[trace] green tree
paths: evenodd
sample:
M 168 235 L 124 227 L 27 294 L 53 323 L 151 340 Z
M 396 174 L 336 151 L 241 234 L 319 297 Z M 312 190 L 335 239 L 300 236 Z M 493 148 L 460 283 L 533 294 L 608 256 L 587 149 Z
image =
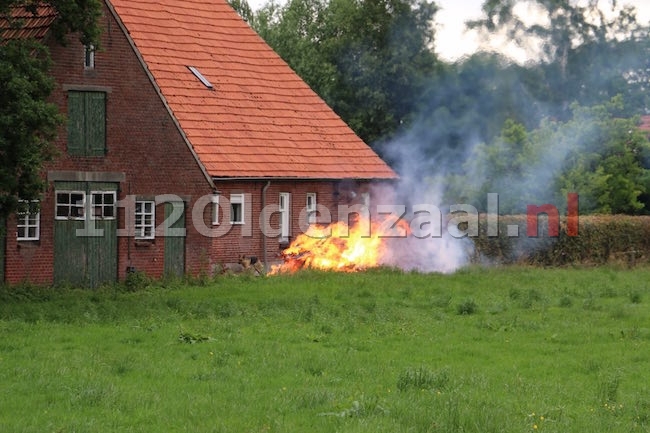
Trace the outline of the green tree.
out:
M 523 213 L 529 203 L 555 203 L 560 209 L 566 202 L 566 193 L 573 192 L 579 193 L 581 213 L 615 213 L 634 214 L 647 213 L 650 208 L 646 195 L 650 190 L 650 143 L 645 133 L 638 130 L 639 117 L 621 118 L 618 113 L 625 111 L 621 96 L 590 108 L 572 104 L 570 120 L 545 119 L 538 128 L 528 131 L 518 122 L 507 121 L 500 136 L 489 143 L 476 146 L 465 162 L 464 173 L 450 178 L 447 194 L 449 200 L 465 199 L 485 210 L 486 193 L 499 193 L 500 211 L 506 213 Z
M 255 14 L 246 0 L 228 0 L 229 5 L 238 12 L 242 19 L 250 24 L 254 22 Z
M 5 38 L 6 32 L 0 30 L 0 161 L 0 220 L 18 209 L 19 200 L 38 199 L 45 185 L 42 175 L 43 164 L 52 158 L 54 153 L 52 143 L 63 120 L 56 106 L 47 101 L 55 85 L 49 74 L 50 59 L 47 47 L 37 40 Z M 12 19 L 11 9 L 22 8 L 35 13 L 37 5 L 46 4 L 51 6 L 57 11 L 57 18 L 51 27 L 58 43 L 65 43 L 68 34 L 77 32 L 82 43 L 98 45 L 100 31 L 97 21 L 101 13 L 101 4 L 99 0 L 53 0 L 45 2 L 5 0 L 0 2 L 0 19 L 5 30 L 19 28 L 24 25 L 24 20 Z
M 283 7 L 271 3 L 257 13 L 254 25 L 257 31 L 324 100 L 367 142 L 371 144 L 391 136 L 402 126 L 412 122 L 421 96 L 439 65 L 431 48 L 434 36 L 432 20 L 437 10 L 435 4 L 422 0 L 292 0 Z
M 469 27 L 479 29 L 488 34 L 504 34 L 519 47 L 529 50 L 538 62 L 527 65 L 526 73 L 530 76 L 525 80 L 530 93 L 547 105 L 549 114 L 567 119 L 570 114 L 570 106 L 573 101 L 587 106 L 602 103 L 617 95 L 624 95 L 628 114 L 645 109 L 646 99 L 644 90 L 648 80 L 647 56 L 648 52 L 648 28 L 637 22 L 635 8 L 627 6 L 620 7 L 616 1 L 611 1 L 609 14 L 602 10 L 602 2 L 594 0 L 580 3 L 568 0 L 486 0 L 483 5 L 484 18 L 468 23 Z M 532 22 L 522 17 L 522 12 L 517 7 L 534 6 L 537 15 L 545 19 Z
M 556 136 L 562 134 L 565 140 L 575 140 L 571 134 L 578 130 L 587 131 L 591 140 L 578 140 L 565 157 L 564 169 L 555 181 L 555 189 L 561 196 L 572 190 L 580 193 L 581 211 L 586 213 L 627 214 L 637 214 L 650 212 L 650 204 L 647 200 L 647 194 L 650 190 L 650 146 L 647 135 L 638 129 L 639 117 L 627 118 L 617 117 L 622 110 L 622 98 L 618 97 L 604 104 L 589 108 L 573 106 L 574 115 L 572 120 L 566 123 L 566 129 L 557 131 Z

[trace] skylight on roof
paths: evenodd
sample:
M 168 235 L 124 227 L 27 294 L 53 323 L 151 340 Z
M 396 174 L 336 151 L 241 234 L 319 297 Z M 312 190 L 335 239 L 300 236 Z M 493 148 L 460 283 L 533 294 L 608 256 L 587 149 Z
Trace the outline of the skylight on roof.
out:
M 191 66 L 187 66 L 189 70 L 193 73 L 194 76 L 200 80 L 202 84 L 204 84 L 207 88 L 212 90 L 213 86 L 207 78 L 201 74 L 201 72 L 195 67 Z

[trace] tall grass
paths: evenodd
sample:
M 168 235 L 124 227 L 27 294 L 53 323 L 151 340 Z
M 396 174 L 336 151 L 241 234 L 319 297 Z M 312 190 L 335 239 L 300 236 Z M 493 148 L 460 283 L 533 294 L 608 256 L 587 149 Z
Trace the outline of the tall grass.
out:
M 89 290 L 20 288 L 0 288 L 0 431 L 13 432 L 422 432 L 650 432 L 650 381 L 646 378 L 650 367 L 650 269 L 621 270 L 613 268 L 540 270 L 529 268 L 482 269 L 470 268 L 451 275 L 405 273 L 386 269 L 346 275 L 310 272 L 270 278 L 228 277 L 194 285 L 173 281 Z

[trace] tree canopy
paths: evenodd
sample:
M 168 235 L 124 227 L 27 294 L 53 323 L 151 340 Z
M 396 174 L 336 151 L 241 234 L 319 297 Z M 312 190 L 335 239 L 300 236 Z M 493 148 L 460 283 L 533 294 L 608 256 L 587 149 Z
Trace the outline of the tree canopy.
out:
M 45 185 L 41 172 L 44 164 L 54 156 L 52 142 L 63 119 L 56 105 L 47 101 L 55 85 L 49 74 L 50 61 L 48 48 L 38 40 L 22 39 L 4 40 L 0 31 L 0 161 L 0 220 L 17 210 L 21 200 L 37 200 Z M 97 21 L 101 13 L 101 4 L 99 0 L 67 0 L 35 1 L 1 0 L 0 5 L 0 19 L 4 19 L 5 27 L 18 28 L 25 24 L 19 19 L 11 19 L 11 11 L 15 8 L 22 8 L 34 13 L 37 6 L 47 4 L 54 8 L 58 15 L 51 29 L 60 43 L 65 43 L 67 34 L 77 33 L 82 43 L 98 45 L 100 32 Z
M 434 36 L 432 21 L 437 10 L 436 4 L 421 0 L 369 0 L 363 1 L 341 0 L 291 0 L 281 8 L 272 2 L 258 12 L 253 26 L 279 54 L 364 140 L 370 143 L 389 137 L 404 123 L 408 123 L 417 112 L 420 97 L 439 64 L 431 48 Z
M 403 174 L 427 175 L 444 184 L 447 202 L 474 201 L 480 208 L 487 192 L 505 192 L 502 206 L 510 212 L 522 211 L 524 201 L 563 200 L 562 195 L 571 189 L 582 194 L 581 212 L 650 213 L 647 138 L 637 130 L 638 116 L 649 110 L 648 87 L 650 80 L 650 39 L 648 27 L 637 21 L 635 9 L 611 0 L 606 11 L 602 1 L 575 2 L 570 0 L 484 0 L 482 17 L 467 24 L 487 40 L 497 35 L 514 45 L 530 50 L 530 60 L 522 65 L 489 48 L 454 62 L 443 61 L 434 52 L 436 3 L 417 0 L 291 0 L 284 6 L 269 2 L 249 21 L 262 36 L 350 126 Z M 532 11 L 537 21 L 524 16 Z
M 609 1 L 606 10 L 601 1 L 576 2 L 569 0 L 486 0 L 483 5 L 483 18 L 468 23 L 469 28 L 479 29 L 486 37 L 505 33 L 507 40 L 531 53 L 531 62 L 525 70 L 532 78 L 527 81 L 527 88 L 534 97 L 547 106 L 548 114 L 559 117 L 570 116 L 570 103 L 598 104 L 619 94 L 624 97 L 629 114 L 637 113 L 646 107 L 647 101 L 646 90 L 650 71 L 648 67 L 649 29 L 637 21 L 635 8 L 628 6 L 621 6 L 615 0 Z M 540 18 L 536 20 L 524 19 L 525 13 L 531 13 Z
M 566 203 L 566 193 L 579 192 L 581 213 L 618 213 L 633 214 L 646 213 L 650 208 L 648 197 L 650 190 L 650 145 L 647 134 L 637 128 L 638 118 L 622 118 L 617 116 L 623 109 L 622 97 L 618 96 L 603 104 L 589 107 L 572 104 L 570 119 L 564 121 L 547 119 L 537 128 L 528 131 L 522 124 L 507 119 L 499 136 L 489 143 L 481 143 L 474 148 L 464 164 L 462 173 L 448 178 L 447 195 L 460 198 L 484 210 L 488 192 L 500 193 L 500 209 L 506 213 L 523 213 L 529 203 Z

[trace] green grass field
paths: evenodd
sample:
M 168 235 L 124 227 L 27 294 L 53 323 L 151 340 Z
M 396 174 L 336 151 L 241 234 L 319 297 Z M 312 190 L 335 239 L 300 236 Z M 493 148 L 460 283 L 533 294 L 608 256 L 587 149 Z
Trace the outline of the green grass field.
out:
M 305 273 L 268 278 L 224 277 L 200 286 L 171 282 L 129 292 L 114 288 L 95 291 L 22 288 L 0 289 L 0 432 L 465 432 L 650 432 L 650 269 L 589 269 L 471 268 L 452 275 L 425 275 L 379 270 L 356 274 Z

